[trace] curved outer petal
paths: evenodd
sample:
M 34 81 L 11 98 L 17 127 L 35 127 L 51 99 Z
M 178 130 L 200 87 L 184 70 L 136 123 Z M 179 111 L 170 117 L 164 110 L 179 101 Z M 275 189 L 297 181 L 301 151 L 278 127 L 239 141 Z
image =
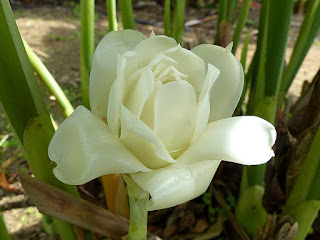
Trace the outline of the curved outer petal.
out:
M 211 64 L 208 64 L 208 68 L 206 78 L 204 84 L 202 88 L 198 102 L 197 114 L 196 127 L 194 132 L 193 141 L 194 141 L 202 134 L 206 127 L 208 123 L 210 112 L 210 91 L 214 83 L 218 77 L 220 73 L 220 71 L 215 67 Z
M 121 135 L 120 139 L 135 156 L 146 166 L 153 169 L 167 166 L 171 163 L 174 163 L 175 161 L 170 155 L 161 141 L 149 127 L 139 119 L 135 116 L 125 107 L 121 105 L 120 115 L 121 125 Z
M 172 207 L 186 202 L 199 196 L 205 192 L 209 185 L 219 165 L 220 161 L 202 161 L 200 162 L 176 167 L 176 163 L 168 167 L 156 170 L 146 173 L 138 173 L 130 174 L 133 179 L 140 187 L 149 192 L 152 198 L 148 203 L 147 206 L 148 211 L 157 210 Z
M 253 165 L 262 164 L 268 161 L 274 154 L 271 148 L 276 140 L 276 131 L 273 125 L 263 119 L 253 116 L 244 116 L 240 117 L 234 117 L 215 121 L 209 124 L 207 128 L 198 140 L 189 147 L 177 160 L 177 164 L 183 165 L 206 160 L 214 160 L 218 159 L 248 165 Z
M 111 86 L 116 78 L 117 74 L 117 66 L 118 62 L 117 60 L 118 56 L 128 51 L 133 49 L 136 45 L 147 38 L 140 33 L 136 31 L 130 30 L 125 30 L 123 31 L 116 31 L 108 33 L 100 42 L 97 47 L 94 55 L 92 67 L 90 75 L 89 87 L 90 103 L 91 109 L 93 113 L 102 119 L 106 121 L 108 104 L 109 98 L 109 94 Z
M 210 115 L 209 122 L 229 117 L 232 115 L 240 99 L 243 88 L 243 81 L 244 76 L 242 67 L 240 63 L 234 56 L 231 52 L 226 49 L 219 46 L 208 44 L 204 44 L 196 47 L 190 50 L 204 60 L 206 63 L 210 63 L 220 70 L 220 75 L 214 84 L 211 90 L 211 110 Z
M 197 114 L 197 102 L 195 92 L 191 84 L 186 81 L 182 80 L 180 81 L 173 81 L 168 83 L 161 87 L 157 94 L 155 101 L 154 112 L 155 119 L 154 126 L 154 132 L 162 141 L 170 153 L 174 156 L 187 147 L 191 140 L 194 132 Z
M 170 37 L 158 35 L 159 36 L 152 36 L 149 38 L 141 42 L 133 49 L 137 54 L 137 63 L 139 68 L 143 67 L 150 63 L 150 62 L 155 56 L 164 51 L 170 48 L 177 46 L 176 40 Z
M 78 106 L 75 110 L 60 126 L 54 135 L 50 143 L 48 152 L 51 160 L 57 163 L 57 167 L 54 168 L 53 173 L 59 180 L 67 184 L 78 185 L 83 184 L 93 179 L 102 175 L 114 173 L 130 173 L 142 171 L 151 171 L 141 163 L 121 142 L 121 141 L 112 134 L 107 124 L 88 110 L 82 106 Z

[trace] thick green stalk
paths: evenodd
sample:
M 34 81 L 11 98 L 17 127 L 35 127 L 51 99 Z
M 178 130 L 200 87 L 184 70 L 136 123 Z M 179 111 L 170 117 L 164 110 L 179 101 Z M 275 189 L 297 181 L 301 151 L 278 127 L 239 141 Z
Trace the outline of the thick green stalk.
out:
M 217 45 L 219 44 L 220 34 L 220 25 L 223 20 L 226 20 L 227 16 L 227 12 L 228 0 L 219 0 L 218 13 L 218 19 L 216 29 L 216 34 L 214 42 L 215 45 Z
M 318 33 L 320 26 L 319 16 L 320 16 L 320 0 L 311 0 L 308 7 L 303 23 L 300 29 L 299 35 L 294 48 L 290 61 L 287 67 L 284 72 L 282 79 L 281 86 L 281 92 L 285 94 L 288 90 L 305 57 L 313 42 Z
M 109 31 L 116 31 L 118 30 L 118 26 L 116 12 L 116 0 L 106 0 L 107 11 L 108 17 Z
M 241 108 L 245 97 L 247 93 L 248 88 L 250 88 L 252 76 L 252 61 L 249 68 L 247 72 L 246 71 L 246 67 L 247 53 L 248 47 L 250 40 L 251 31 L 249 30 L 248 30 L 244 44 L 242 49 L 240 62 L 243 68 L 244 73 L 245 71 L 244 81 L 244 85 L 241 97 L 238 104 L 237 108 Z
M 228 22 L 231 26 L 234 19 L 236 13 L 239 0 L 230 0 L 226 1 L 228 2 L 227 19 Z
M 252 0 L 244 0 L 242 4 L 242 5 L 237 23 L 236 28 L 233 35 L 233 47 L 232 51 L 234 55 L 235 54 L 240 40 L 244 25 L 245 25 Z
M 80 16 L 81 24 L 80 29 L 81 27 L 80 51 L 81 83 L 82 103 L 86 108 L 90 108 L 89 99 L 89 77 L 93 59 L 94 47 L 94 8 L 95 4 L 94 0 L 80 0 Z
M 9 235 L 3 220 L 2 215 L 0 212 L 0 239 L 3 240 L 11 240 L 11 237 Z
M 56 179 L 52 172 L 53 166 L 48 158 L 47 153 L 48 148 L 47 144 L 50 140 L 54 131 L 51 120 L 30 63 L 26 53 L 8 1 L 6 0 L 0 0 L 0 30 L 1 34 L 0 43 L 0 100 L 3 108 L 11 124 L 17 135 L 23 149 L 26 154 L 28 163 L 36 178 L 41 179 L 44 175 L 46 182 L 53 185 L 57 184 L 61 188 L 71 193 L 78 194 L 76 187 L 63 184 Z M 41 130 L 44 136 L 49 135 L 45 142 L 32 136 L 29 141 L 25 139 L 25 133 L 30 127 L 31 122 L 40 115 L 45 117 L 39 125 L 35 126 Z M 65 230 L 60 232 L 61 228 L 57 228 L 61 236 L 70 236 L 69 239 L 77 239 L 71 225 L 65 222 L 60 222 Z M 47 127 L 43 129 L 41 124 L 45 124 Z
M 119 0 L 119 5 L 121 13 L 122 23 L 124 29 L 135 29 L 135 25 L 134 20 L 132 6 L 132 1 L 130 0 Z
M 148 212 L 146 209 L 146 205 L 149 199 L 149 193 L 140 188 L 131 178 L 123 174 L 123 177 L 127 185 L 128 193 L 129 197 L 130 211 L 129 236 L 129 240 L 147 240 L 147 220 Z
M 282 73 L 285 59 L 285 55 L 291 20 L 291 16 L 293 11 L 294 0 L 270 0 L 270 6 L 268 22 L 267 47 L 266 63 L 265 82 L 265 96 L 277 96 L 279 93 L 282 76 Z
M 172 27 L 172 37 L 175 38 L 178 43 L 182 44 L 184 29 L 184 22 L 186 2 L 185 0 L 176 0 L 175 3 L 174 7 L 174 11 Z
M 165 35 L 170 37 L 172 35 L 171 32 L 171 26 L 170 28 L 171 22 L 171 1 L 169 0 L 165 0 L 164 17 L 164 27 Z
M 33 68 L 37 74 L 52 94 L 55 96 L 64 116 L 64 117 L 68 117 L 73 111 L 74 110 L 70 102 L 62 90 L 59 85 L 49 71 L 42 62 L 39 58 L 32 50 L 28 44 L 23 40 L 24 45 L 29 59 Z

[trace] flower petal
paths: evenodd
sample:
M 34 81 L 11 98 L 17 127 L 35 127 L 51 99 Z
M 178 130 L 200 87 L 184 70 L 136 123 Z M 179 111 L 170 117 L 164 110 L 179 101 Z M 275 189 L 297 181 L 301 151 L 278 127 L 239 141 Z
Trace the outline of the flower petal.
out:
M 172 207 L 186 202 L 199 196 L 205 192 L 209 185 L 219 165 L 220 161 L 203 161 L 183 166 L 175 167 L 175 164 L 168 167 L 152 171 L 148 173 L 138 173 L 130 174 L 133 179 L 140 187 L 149 192 L 152 198 L 148 203 L 147 206 L 148 211 L 157 210 Z
M 241 117 L 234 117 L 215 121 L 209 124 L 207 128 L 198 140 L 189 147 L 177 160 L 177 164 L 183 165 L 204 160 L 214 160 L 218 159 L 248 165 L 253 165 L 262 164 L 268 161 L 274 154 L 271 148 L 276 140 L 276 131 L 273 125 L 263 119 L 253 116 L 245 116 Z
M 142 112 L 145 102 L 147 101 L 151 94 L 153 90 L 154 86 L 154 77 L 151 69 L 150 68 L 146 68 L 143 72 L 140 77 L 132 87 L 128 93 L 124 102 L 124 104 L 128 109 L 129 111 L 139 118 Z
M 173 38 L 165 36 L 159 35 L 157 36 L 151 36 L 147 39 L 141 42 L 135 47 L 133 51 L 137 52 L 137 58 L 136 60 L 140 68 L 145 66 L 148 65 L 153 58 L 160 53 L 170 48 L 177 46 L 176 42 Z
M 215 67 L 211 64 L 208 64 L 208 68 L 206 78 L 200 94 L 199 101 L 198 99 L 197 117 L 196 126 L 193 138 L 193 142 L 194 141 L 202 134 L 206 127 L 208 123 L 210 112 L 210 91 L 214 83 L 218 77 L 220 73 L 220 71 Z
M 130 112 L 125 106 L 121 105 L 120 115 L 121 125 L 121 135 L 120 139 L 133 154 L 146 166 L 152 169 L 161 168 L 167 166 L 171 163 L 174 163 L 175 161 L 170 155 L 161 141 L 148 126 Z
M 242 91 L 243 87 L 243 80 L 244 76 L 242 67 L 239 61 L 235 58 L 233 54 L 226 49 L 219 46 L 208 44 L 204 44 L 196 47 L 190 50 L 204 60 L 206 63 L 210 63 L 220 70 L 220 74 L 218 78 L 215 82 L 211 90 L 211 110 L 210 115 L 209 122 L 226 118 L 231 116 L 237 105 L 241 96 Z
M 48 152 L 51 160 L 57 163 L 57 167 L 54 168 L 53 173 L 59 180 L 67 184 L 78 185 L 83 184 L 93 179 L 102 175 L 114 173 L 130 173 L 150 170 L 141 163 L 111 132 L 107 124 L 88 110 L 82 106 L 78 106 L 75 110 L 60 126 L 54 135 L 50 143 Z
M 151 94 L 151 95 L 144 105 L 140 119 L 152 129 L 154 129 L 154 111 L 155 99 L 157 94 L 159 90 L 163 85 L 161 81 L 155 81 L 154 84 L 154 88 Z
M 140 33 L 136 31 L 130 30 L 125 30 L 123 31 L 114 31 L 109 33 L 101 40 L 96 49 L 94 55 L 92 67 L 90 75 L 89 88 L 90 94 L 90 104 L 92 112 L 99 117 L 105 121 L 107 117 L 107 111 L 109 98 L 109 94 L 111 86 L 116 78 L 117 74 L 117 60 L 118 56 L 128 51 L 133 49 L 137 44 L 147 38 Z
M 170 82 L 161 87 L 156 96 L 154 114 L 155 118 L 154 127 L 154 131 L 158 137 L 162 140 L 167 149 L 172 155 L 176 155 L 175 153 L 186 148 L 190 142 L 194 132 L 197 113 L 197 105 L 195 92 L 191 84 L 182 80 L 180 81 L 176 81 Z
M 187 77 L 182 79 L 188 81 L 194 88 L 197 97 L 198 97 L 201 91 L 205 78 L 205 62 L 195 54 L 179 45 L 174 48 L 169 49 L 162 53 L 163 54 L 171 59 L 177 63 L 173 64 L 172 64 L 178 71 L 186 75 L 187 75 Z
M 128 88 L 129 83 L 126 77 L 125 69 L 127 65 L 131 65 L 129 63 L 135 59 L 135 52 L 129 51 L 124 54 L 118 59 L 117 72 L 117 77 L 111 87 L 109 95 L 109 99 L 107 113 L 107 122 L 109 127 L 113 134 L 119 137 L 120 125 L 120 106 L 123 102 L 129 87 Z

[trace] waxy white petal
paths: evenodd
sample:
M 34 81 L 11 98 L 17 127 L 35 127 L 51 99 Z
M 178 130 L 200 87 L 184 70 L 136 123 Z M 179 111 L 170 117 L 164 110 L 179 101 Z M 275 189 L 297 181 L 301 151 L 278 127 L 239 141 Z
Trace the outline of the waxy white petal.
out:
M 120 139 L 133 154 L 146 166 L 152 169 L 161 168 L 167 166 L 171 163 L 174 163 L 175 161 L 170 155 L 161 141 L 149 127 L 139 119 L 135 116 L 125 107 L 121 105 L 120 117 L 121 121 L 121 135 Z
M 54 135 L 50 143 L 48 152 L 51 160 L 57 163 L 57 167 L 54 168 L 53 173 L 59 180 L 67 184 L 76 185 L 83 184 L 93 179 L 102 175 L 114 173 L 130 173 L 151 170 L 146 167 L 123 145 L 121 141 L 112 134 L 107 124 L 88 110 L 82 106 L 78 106 L 75 110 L 60 126 Z
M 240 63 L 234 56 L 231 52 L 226 49 L 219 46 L 208 44 L 204 44 L 196 47 L 190 50 L 204 60 L 206 63 L 210 63 L 220 70 L 220 74 L 218 78 L 215 82 L 211 90 L 211 108 L 209 122 L 225 118 L 232 116 L 233 113 L 240 99 L 243 88 L 243 80 L 244 76 L 242 67 Z
M 147 208 L 149 211 L 162 209 L 172 207 L 184 203 L 197 197 L 204 193 L 208 187 L 219 165 L 220 161 L 202 161 L 200 162 L 176 167 L 175 164 L 168 167 L 152 171 L 148 173 L 138 173 L 130 174 L 133 179 L 140 187 L 149 192 L 152 198 L 147 204 Z
M 171 59 L 175 61 L 177 63 L 172 64 L 178 71 L 186 75 L 187 75 L 187 77 L 182 79 L 188 81 L 194 88 L 197 97 L 199 97 L 205 78 L 205 69 L 206 69 L 204 60 L 202 59 L 192 52 L 188 50 L 183 48 L 179 45 L 177 47 L 169 49 L 163 52 L 162 54 L 169 57 Z
M 137 64 L 140 68 L 145 66 L 148 65 L 153 58 L 160 53 L 170 48 L 177 46 L 176 42 L 173 38 L 165 36 L 157 35 L 159 36 L 153 36 L 143 41 L 136 46 L 133 51 L 137 52 Z
M 153 90 L 150 97 L 149 98 L 146 102 L 143 109 L 140 119 L 152 129 L 154 129 L 154 109 L 155 99 L 157 94 L 159 90 L 163 85 L 161 82 L 162 81 L 155 81 Z
M 140 77 L 134 84 L 128 93 L 124 102 L 124 104 L 133 114 L 139 118 L 142 112 L 145 102 L 147 101 L 151 94 L 153 90 L 154 86 L 154 77 L 152 72 L 150 68 L 146 68 L 143 72 Z
M 123 54 L 128 51 L 132 50 L 135 46 L 146 38 L 144 35 L 136 31 L 130 30 L 125 30 L 123 31 L 115 31 L 111 32 L 104 37 L 100 42 L 96 48 L 93 60 L 89 83 L 89 88 L 90 104 L 92 112 L 96 115 L 102 119 L 106 121 L 109 96 L 110 89 L 117 76 L 117 60 L 118 56 Z
M 202 88 L 198 102 L 197 115 L 196 126 L 193 138 L 193 141 L 197 141 L 196 140 L 203 132 L 207 126 L 209 118 L 210 112 L 210 91 L 214 83 L 218 77 L 220 73 L 220 72 L 217 68 L 210 64 L 208 64 L 208 68 L 206 78 L 204 84 Z
M 183 165 L 201 161 L 204 160 L 223 160 L 248 165 L 253 165 L 262 164 L 268 161 L 274 154 L 271 148 L 274 144 L 276 139 L 276 131 L 273 125 L 263 119 L 253 116 L 243 116 L 241 117 L 234 117 L 220 120 L 210 123 L 204 132 L 195 143 L 192 144 L 177 160 L 177 164 Z
M 160 138 L 170 153 L 175 156 L 177 151 L 183 150 L 187 147 L 191 140 L 194 132 L 197 114 L 197 105 L 195 92 L 191 84 L 182 80 L 180 81 L 176 81 L 170 82 L 161 87 L 157 94 L 155 101 L 155 107 L 154 112 L 155 116 L 154 129 L 155 134 Z

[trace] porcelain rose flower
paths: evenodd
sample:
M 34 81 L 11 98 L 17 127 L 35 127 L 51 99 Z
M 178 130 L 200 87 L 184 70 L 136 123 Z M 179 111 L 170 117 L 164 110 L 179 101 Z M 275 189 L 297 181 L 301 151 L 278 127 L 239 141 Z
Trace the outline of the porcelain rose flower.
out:
M 273 155 L 271 148 L 275 141 L 276 132 L 273 126 L 263 119 L 251 116 L 231 117 L 239 100 L 243 86 L 243 71 L 240 63 L 228 49 L 208 44 L 199 45 L 190 51 L 181 47 L 173 38 L 152 35 L 148 38 L 136 31 L 126 30 L 108 33 L 100 42 L 95 52 L 90 78 L 90 99 L 91 111 L 82 106 L 77 107 L 73 114 L 62 123 L 54 135 L 49 147 L 49 156 L 57 165 L 54 170 L 55 177 L 67 184 L 80 185 L 102 175 L 114 173 L 128 173 L 139 186 L 150 193 L 151 198 L 147 206 L 148 210 L 162 209 L 180 204 L 199 196 L 206 191 L 218 167 L 221 160 L 248 165 L 265 164 Z

